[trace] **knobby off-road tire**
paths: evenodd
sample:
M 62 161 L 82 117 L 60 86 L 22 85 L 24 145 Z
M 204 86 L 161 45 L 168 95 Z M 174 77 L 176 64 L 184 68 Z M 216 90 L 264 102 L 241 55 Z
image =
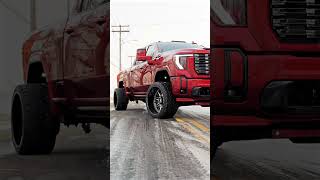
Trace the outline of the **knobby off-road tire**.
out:
M 117 111 L 123 111 L 127 109 L 128 103 L 128 99 L 126 95 L 125 89 L 123 88 L 117 88 L 116 90 L 115 88 L 114 95 L 114 106 Z
M 155 83 L 149 87 L 149 89 L 147 93 L 146 103 L 148 111 L 152 117 L 162 119 L 172 118 L 176 113 L 179 107 L 177 103 L 176 102 L 171 90 L 171 86 L 170 83 L 164 82 L 157 82 Z M 158 102 L 162 103 L 162 108 L 157 108 L 154 101 L 156 97 L 160 97 Z
M 211 146 L 210 150 L 211 148 L 210 153 L 211 151 L 210 155 L 211 153 L 210 157 L 211 155 L 211 160 L 214 159 L 214 158 L 216 154 L 217 149 L 223 144 L 223 142 L 219 137 L 218 132 L 217 134 L 216 129 L 212 129 L 211 140 Z
M 57 134 L 59 130 L 60 125 L 59 121 L 51 116 L 50 109 L 48 94 L 48 90 L 47 85 L 41 84 L 26 84 L 24 85 L 17 86 L 14 92 L 11 113 L 12 137 L 13 142 L 15 149 L 17 153 L 22 155 L 39 154 L 48 154 L 52 152 L 54 148 Z
M 219 144 L 217 144 L 214 140 L 213 138 L 213 142 L 211 144 L 211 152 L 210 150 L 211 154 L 211 158 L 212 160 L 215 156 L 217 150 L 219 146 Z

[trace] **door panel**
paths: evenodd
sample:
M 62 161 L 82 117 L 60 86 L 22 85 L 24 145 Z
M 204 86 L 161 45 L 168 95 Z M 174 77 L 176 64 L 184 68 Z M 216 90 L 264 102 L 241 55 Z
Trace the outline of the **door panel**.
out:
M 131 75 L 132 88 L 133 86 L 134 93 L 140 93 L 144 92 L 143 89 L 142 84 L 143 86 L 143 73 L 144 69 L 147 65 L 147 62 L 139 62 L 139 64 L 133 67 L 133 70 L 132 68 L 130 73 Z
M 108 21 L 109 13 L 109 4 L 105 4 L 93 9 L 89 9 L 84 12 L 70 18 L 67 26 L 65 46 L 65 79 L 68 84 L 69 82 L 73 92 L 75 94 L 73 98 L 83 99 L 87 99 L 92 102 L 96 102 L 100 104 L 102 99 L 107 99 L 110 93 L 109 92 L 109 51 L 107 51 L 109 44 L 109 19 Z M 68 32 L 69 29 L 72 32 Z
M 151 65 L 147 64 L 146 64 L 143 69 L 142 76 L 142 90 L 143 92 L 147 92 L 149 87 L 150 87 L 151 84 L 152 86 L 153 81 L 152 83 L 153 78 L 153 74 Z
M 151 65 L 150 66 L 147 61 L 144 62 L 140 64 L 137 70 L 139 72 L 137 73 L 138 75 L 136 78 L 137 86 L 139 86 L 139 87 L 135 89 L 141 93 L 146 94 L 150 85 L 151 85 L 152 78 Z M 154 60 L 155 55 L 157 51 L 157 45 L 155 44 L 151 44 L 151 45 L 147 47 L 147 56 L 151 56 Z

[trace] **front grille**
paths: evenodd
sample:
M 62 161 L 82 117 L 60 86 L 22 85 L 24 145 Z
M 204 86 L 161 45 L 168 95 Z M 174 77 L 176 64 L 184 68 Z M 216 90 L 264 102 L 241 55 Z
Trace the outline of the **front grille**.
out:
M 210 58 L 209 54 L 194 54 L 195 70 L 197 74 L 204 75 L 209 75 L 210 65 Z
M 295 43 L 320 43 L 320 0 L 271 0 L 271 21 L 273 29 L 279 38 L 282 42 Z

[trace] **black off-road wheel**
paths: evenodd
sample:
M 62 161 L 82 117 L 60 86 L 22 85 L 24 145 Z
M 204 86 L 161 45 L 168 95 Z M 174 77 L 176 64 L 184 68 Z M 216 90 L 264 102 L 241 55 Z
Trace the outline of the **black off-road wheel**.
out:
M 211 159 L 213 159 L 215 157 L 217 149 L 223 144 L 221 141 L 216 141 L 218 140 L 213 139 L 213 142 L 211 144 Z
M 157 82 L 150 86 L 150 87 L 147 93 L 146 103 L 148 111 L 152 117 L 162 119 L 172 118 L 176 113 L 179 107 L 176 102 L 175 99 L 172 94 L 170 83 L 164 82 Z
M 56 119 L 51 116 L 47 85 L 41 84 L 24 84 L 16 87 L 13 96 L 11 114 L 12 136 L 13 144 L 17 153 L 22 155 L 39 154 L 48 154 L 52 152 L 55 146 L 56 136 L 59 132 L 60 122 Z
M 215 157 L 217 149 L 223 144 L 223 142 L 221 138 L 219 136 L 217 132 L 217 129 L 212 128 L 214 129 L 212 129 L 211 140 L 211 149 L 210 147 L 211 151 L 210 149 L 211 159 L 213 159 Z
M 123 111 L 127 109 L 128 103 L 129 101 L 126 95 L 125 89 L 123 88 L 117 88 L 116 90 L 115 88 L 114 95 L 114 106 L 117 111 Z

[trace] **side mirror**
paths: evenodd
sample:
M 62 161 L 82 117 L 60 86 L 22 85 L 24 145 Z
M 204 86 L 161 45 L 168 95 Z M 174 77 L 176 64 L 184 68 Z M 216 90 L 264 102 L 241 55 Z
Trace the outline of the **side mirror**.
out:
M 147 61 L 146 56 L 146 49 L 138 49 L 137 51 L 136 60 L 139 61 Z
M 151 65 L 153 61 L 152 60 L 152 56 L 147 56 L 146 53 L 146 49 L 138 49 L 137 51 L 137 55 L 136 60 L 139 61 L 146 61 Z
M 149 65 L 154 65 L 155 63 L 155 62 L 152 58 L 152 56 L 146 56 L 147 61 Z
M 147 62 L 152 61 L 152 56 L 138 56 L 137 59 L 137 61 L 149 61 Z

